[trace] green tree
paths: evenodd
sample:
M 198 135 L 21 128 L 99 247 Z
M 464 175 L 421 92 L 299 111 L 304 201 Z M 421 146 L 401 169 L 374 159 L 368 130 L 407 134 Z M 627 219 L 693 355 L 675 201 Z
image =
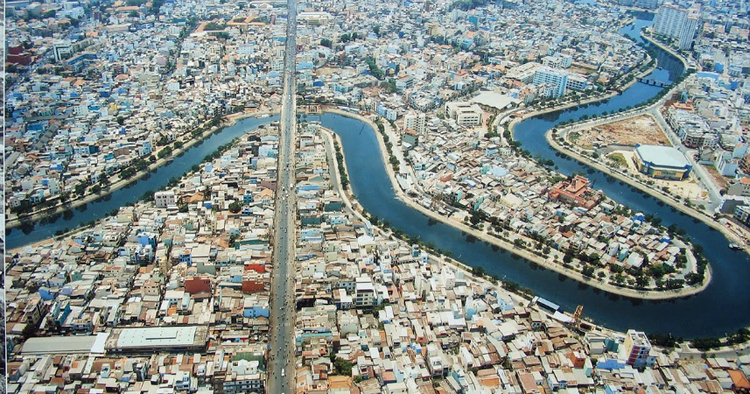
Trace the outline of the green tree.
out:
M 595 269 L 591 266 L 587 266 L 582 270 L 582 274 L 587 277 L 593 277 Z
M 486 274 L 485 270 L 481 267 L 480 267 L 474 266 L 476 267 L 472 267 L 472 274 L 477 277 L 484 277 L 485 273 Z
M 158 152 L 157 155 L 158 158 L 163 158 L 170 155 L 172 152 L 173 148 L 168 146 Z
M 81 182 L 79 182 L 74 188 L 75 193 L 80 196 L 84 194 L 86 190 L 87 186 L 85 183 Z
M 153 201 L 154 199 L 155 192 L 152 190 L 148 190 L 141 196 L 140 200 L 147 201 Z
M 573 259 L 573 255 L 572 251 L 568 250 L 569 251 L 566 251 L 563 257 L 563 262 L 568 264 L 571 263 Z
M 377 65 L 375 61 L 372 57 L 369 57 L 365 59 L 366 64 L 367 64 L 372 75 L 379 79 L 379 80 L 383 78 L 384 74 L 384 73 Z
M 125 179 L 132 177 L 137 172 L 135 168 L 131 167 L 130 167 L 123 169 L 120 173 L 120 178 Z
M 470 219 L 469 219 L 472 225 L 477 225 L 481 220 L 481 215 L 476 211 L 472 211 L 471 214 Z
M 336 358 L 334 362 L 335 374 L 336 375 L 351 376 L 353 364 L 351 362 L 341 358 Z
M 226 24 L 222 23 L 210 22 L 204 26 L 204 31 L 221 31 L 225 29 L 226 28 Z
M 237 213 L 241 211 L 242 209 L 242 205 L 240 202 L 236 201 L 233 202 L 229 204 L 229 211 L 233 213 Z

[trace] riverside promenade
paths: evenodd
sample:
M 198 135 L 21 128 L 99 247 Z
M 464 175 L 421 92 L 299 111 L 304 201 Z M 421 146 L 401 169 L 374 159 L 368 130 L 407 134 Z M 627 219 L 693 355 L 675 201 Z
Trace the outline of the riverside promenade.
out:
M 686 287 L 676 290 L 652 291 L 637 290 L 615 286 L 598 279 L 585 277 L 579 272 L 566 268 L 559 264 L 555 263 L 555 258 L 562 260 L 563 254 L 555 250 L 546 258 L 526 249 L 518 248 L 512 243 L 448 218 L 426 208 L 419 204 L 402 190 L 399 185 L 392 167 L 386 164 L 389 160 L 382 135 L 378 132 L 377 126 L 370 118 L 335 109 L 326 109 L 325 112 L 351 117 L 366 123 L 371 127 L 376 134 L 382 159 L 387 173 L 397 198 L 413 209 L 425 215 L 473 236 L 480 240 L 484 241 L 508 251 L 513 254 L 577 281 L 609 293 L 625 297 L 648 300 L 664 300 L 685 297 L 699 293 L 708 286 L 711 276 L 708 269 L 704 282 L 699 286 L 695 287 Z M 392 130 L 389 124 L 384 123 L 386 133 L 391 140 L 398 140 L 394 130 Z M 395 145 L 393 145 L 394 154 L 400 161 L 401 166 L 406 169 L 408 165 L 403 159 L 403 155 L 396 154 L 400 149 Z M 355 196 L 349 192 L 348 199 L 355 200 Z
M 278 111 L 264 111 L 251 113 L 237 113 L 224 116 L 220 124 L 206 129 L 198 136 L 194 138 L 190 136 L 190 130 L 182 134 L 177 140 L 183 142 L 182 146 L 173 150 L 170 155 L 158 159 L 142 170 L 135 173 L 132 177 L 121 179 L 118 174 L 112 175 L 117 177 L 114 182 L 102 188 L 99 193 L 88 192 L 83 196 L 72 201 L 57 204 L 53 206 L 21 215 L 7 215 L 6 220 L 6 228 L 14 228 L 26 221 L 34 222 L 46 217 L 64 212 L 104 198 L 114 192 L 142 179 L 183 154 L 193 147 L 223 128 L 232 126 L 241 119 L 252 117 L 270 116 L 278 113 Z M 209 120 L 196 127 L 197 128 L 208 126 Z
M 573 149 L 561 145 L 554 137 L 554 128 L 545 134 L 546 139 L 550 146 L 557 151 L 568 155 L 578 161 L 607 174 L 658 199 L 671 207 L 704 223 L 720 232 L 731 241 L 743 246 L 747 244 L 735 232 L 731 231 L 707 212 L 687 206 L 664 192 L 646 184 L 621 171 L 605 166 L 602 162 Z M 673 145 L 679 144 L 678 138 L 664 120 L 659 110 L 669 98 L 679 89 L 681 85 L 673 85 L 661 100 L 649 106 L 638 107 L 624 113 L 619 113 L 575 123 L 571 125 L 567 125 L 561 130 L 579 130 L 596 125 L 629 119 L 644 114 L 653 115 Z M 695 172 L 699 179 L 709 191 L 712 198 L 711 210 L 719 205 L 721 197 L 710 179 L 707 174 Z M 644 39 L 675 57 L 682 63 L 686 70 L 692 66 L 689 61 L 669 47 L 655 40 L 647 34 L 642 34 Z M 557 110 L 565 109 L 567 107 L 559 107 L 555 109 L 546 109 L 527 114 L 520 118 L 514 119 L 509 126 L 512 136 L 516 124 L 528 118 Z M 750 249 L 746 247 L 742 249 L 750 254 Z M 699 166 L 697 171 L 703 170 Z M 682 82 L 687 83 L 689 78 Z

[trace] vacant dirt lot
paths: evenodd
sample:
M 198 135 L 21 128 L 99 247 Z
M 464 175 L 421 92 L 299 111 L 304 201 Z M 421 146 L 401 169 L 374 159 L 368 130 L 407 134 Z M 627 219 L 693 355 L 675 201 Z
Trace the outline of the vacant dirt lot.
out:
M 640 116 L 619 121 L 596 126 L 589 129 L 583 129 L 570 133 L 569 138 L 571 142 L 585 149 L 590 149 L 596 147 L 602 147 L 615 144 L 622 145 L 633 146 L 637 144 L 662 145 L 669 145 L 668 139 L 651 115 L 640 115 Z
M 314 73 L 317 76 L 329 76 L 335 73 L 336 73 L 337 69 L 325 67 L 321 67 L 321 68 L 316 69 Z
M 714 182 L 719 189 L 723 189 L 727 187 L 729 178 L 721 175 L 715 167 L 707 165 L 697 164 L 702 166 L 710 175 L 713 179 Z

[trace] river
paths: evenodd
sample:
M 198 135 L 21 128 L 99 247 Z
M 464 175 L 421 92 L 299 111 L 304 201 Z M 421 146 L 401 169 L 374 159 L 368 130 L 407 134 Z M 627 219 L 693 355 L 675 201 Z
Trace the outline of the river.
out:
M 257 127 L 278 120 L 278 116 L 262 118 L 249 118 L 243 119 L 230 126 L 224 127 L 222 131 L 206 138 L 203 142 L 190 148 L 181 156 L 175 157 L 171 163 L 161 167 L 147 179 L 134 182 L 131 186 L 114 191 L 107 199 L 87 204 L 85 210 L 73 209 L 74 216 L 67 220 L 61 217 L 53 223 L 36 223 L 33 231 L 25 235 L 20 228 L 14 228 L 6 237 L 6 246 L 8 250 L 39 241 L 53 236 L 56 232 L 66 229 L 73 229 L 81 223 L 85 223 L 103 218 L 113 210 L 130 203 L 134 203 L 148 191 L 155 191 L 166 185 L 171 178 L 179 178 L 193 166 L 203 161 L 204 157 L 212 153 L 219 147 Z
M 341 137 L 351 186 L 358 200 L 366 210 L 405 232 L 451 252 L 454 258 L 468 265 L 481 267 L 490 273 L 532 289 L 536 295 L 549 299 L 571 312 L 579 304 L 584 306 L 584 316 L 610 328 L 623 331 L 632 328 L 649 332 L 671 333 L 676 336 L 692 337 L 719 335 L 750 325 L 750 259 L 747 254 L 730 250 L 726 239 L 722 234 L 691 218 L 658 205 L 657 201 L 616 182 L 608 182 L 605 174 L 595 171 L 587 176 L 610 197 L 634 209 L 661 217 L 665 225 L 675 224 L 686 229 L 694 242 L 704 247 L 704 254 L 711 262 L 713 280 L 706 290 L 695 296 L 670 301 L 645 301 L 625 298 L 609 294 L 537 266 L 501 250 L 496 251 L 481 241 L 469 242 L 459 230 L 441 223 L 430 226 L 427 217 L 409 207 L 397 199 L 384 167 L 374 130 L 356 119 L 333 114 L 310 116 L 308 120 L 318 120 Z M 558 158 L 545 140 L 544 133 L 558 123 L 586 115 L 599 114 L 647 100 L 658 92 L 661 88 L 637 83 L 618 96 L 586 107 L 555 112 L 529 119 L 516 125 L 515 135 L 525 149 L 553 160 L 563 174 L 588 169 L 575 161 Z M 116 192 L 108 203 L 89 204 L 87 212 L 78 212 L 70 222 L 61 220 L 52 225 L 40 225 L 30 234 L 24 237 L 17 228 L 7 237 L 10 248 L 47 237 L 60 228 L 75 225 L 76 221 L 87 222 L 135 199 L 146 191 L 157 189 L 173 176 L 178 176 L 215 148 L 247 130 L 271 119 L 247 119 L 217 135 L 224 136 L 229 130 L 234 134 L 220 142 L 209 140 L 200 147 L 206 150 L 183 156 L 192 158 L 181 164 L 172 163 L 173 173 L 160 169 L 158 175 L 131 188 Z M 675 59 L 657 48 L 659 64 L 663 68 L 655 71 L 650 77 L 671 81 L 682 73 L 682 65 Z M 634 32 L 650 22 L 637 21 Z M 629 33 L 626 28 L 620 32 Z
M 352 188 L 358 200 L 366 210 L 405 232 L 452 252 L 453 257 L 468 265 L 482 267 L 488 272 L 532 289 L 535 294 L 549 299 L 571 312 L 579 304 L 584 306 L 584 316 L 591 318 L 597 323 L 618 330 L 633 328 L 649 332 L 671 333 L 676 336 L 693 337 L 724 334 L 750 325 L 750 262 L 748 254 L 728 249 L 728 241 L 722 234 L 699 222 L 666 206 L 660 206 L 656 200 L 608 178 L 605 174 L 595 171 L 587 176 L 610 197 L 634 209 L 660 217 L 665 225 L 675 224 L 687 230 L 692 241 L 704 247 L 704 255 L 710 260 L 713 280 L 704 292 L 683 299 L 663 301 L 643 301 L 611 295 L 511 256 L 508 252 L 496 251 L 482 242 L 469 242 L 460 231 L 443 224 L 428 225 L 428 218 L 397 200 L 381 160 L 374 131 L 357 120 L 327 113 L 319 118 L 324 126 L 335 131 L 341 138 Z M 588 168 L 575 161 L 558 158 L 544 137 L 545 132 L 561 122 L 583 116 L 615 111 L 620 108 L 646 101 L 662 89 L 637 82 L 622 94 L 601 102 L 584 107 L 548 113 L 519 123 L 515 130 L 515 138 L 533 154 L 552 159 L 561 173 L 587 172 Z M 655 47 L 659 68 L 647 77 L 671 82 L 685 71 L 679 60 Z M 634 25 L 624 28 L 620 32 L 640 39 L 639 30 L 651 21 L 638 20 Z

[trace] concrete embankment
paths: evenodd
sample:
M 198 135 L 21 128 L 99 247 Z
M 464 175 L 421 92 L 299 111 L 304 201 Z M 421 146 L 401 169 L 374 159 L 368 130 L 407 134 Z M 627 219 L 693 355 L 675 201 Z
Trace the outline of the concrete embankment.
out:
M 653 197 L 678 210 L 693 217 L 722 232 L 728 237 L 732 239 L 736 239 L 733 235 L 728 232 L 712 219 L 708 220 L 706 215 L 695 210 L 688 208 L 667 196 L 662 192 L 655 190 L 605 166 L 600 163 L 562 146 L 552 137 L 552 131 L 551 130 L 544 134 L 547 141 L 552 148 L 573 158 L 578 161 L 598 170 L 646 193 Z M 704 281 L 699 289 L 696 293 L 706 287 L 711 279 L 711 271 L 709 264 Z
M 434 212 L 422 206 L 406 195 L 397 182 L 396 175 L 391 166 L 387 165 L 389 161 L 383 138 L 377 130 L 377 126 L 371 119 L 355 114 L 338 110 L 327 110 L 329 112 L 358 119 L 370 125 L 375 131 L 380 147 L 382 159 L 397 198 L 412 208 L 431 218 L 442 222 L 481 240 L 497 246 L 543 267 L 564 275 L 570 278 L 612 294 L 633 298 L 652 300 L 663 300 L 684 297 L 695 294 L 703 290 L 708 285 L 708 280 L 699 287 L 689 287 L 675 291 L 671 290 L 661 291 L 643 291 L 615 286 L 597 279 L 585 277 L 579 272 L 562 266 L 554 261 L 552 256 L 545 258 L 530 250 L 518 248 L 514 244 L 450 219 Z
M 567 155 L 584 164 L 594 168 L 648 194 L 648 195 L 661 201 L 673 208 L 700 221 L 722 233 L 730 240 L 739 244 L 744 244 L 744 241 L 729 231 L 712 217 L 703 212 L 686 206 L 673 198 L 661 190 L 655 189 L 628 176 L 617 170 L 608 167 L 600 162 L 559 144 L 555 139 L 550 129 L 545 135 L 547 141 L 551 147 L 557 151 Z M 621 121 L 625 119 L 619 119 L 616 121 Z M 638 116 L 637 113 L 632 116 Z
M 561 104 L 550 108 L 538 109 L 528 113 L 521 117 L 514 119 L 509 125 L 509 129 L 512 134 L 515 124 L 527 118 L 549 113 L 568 109 L 574 107 L 603 101 L 621 94 L 619 91 L 614 91 L 610 90 L 598 96 L 579 101 L 575 101 Z M 654 71 L 658 67 L 654 65 L 639 73 L 629 82 L 619 88 L 620 92 L 626 90 L 636 84 L 642 78 Z
M 685 70 L 689 69 L 690 65 L 686 59 L 680 54 L 676 52 L 670 47 L 665 45 L 653 38 L 648 34 L 641 34 L 641 37 L 645 40 L 654 45 L 667 52 L 674 57 L 678 59 L 682 63 Z
M 230 115 L 224 118 L 226 123 L 207 129 L 200 135 L 194 138 L 190 138 L 188 133 L 183 134 L 182 140 L 184 141 L 181 147 L 173 150 L 172 154 L 166 157 L 158 159 L 147 167 L 126 179 L 118 179 L 114 183 L 102 188 L 101 193 L 89 193 L 82 197 L 64 204 L 61 204 L 21 216 L 9 217 L 6 221 L 6 228 L 13 228 L 18 227 L 23 221 L 36 221 L 49 216 L 62 213 L 105 198 L 109 195 L 116 191 L 142 179 L 153 171 L 167 164 L 177 157 L 183 154 L 192 147 L 210 136 L 215 132 L 223 128 L 233 126 L 237 121 L 249 117 L 263 116 L 272 114 L 269 112 L 256 112 L 258 113 L 247 114 L 243 113 Z
M 692 217 L 721 232 L 729 239 L 737 244 L 744 245 L 744 241 L 712 217 L 701 211 L 687 207 L 664 193 L 628 177 L 595 161 L 559 144 L 552 135 L 551 130 L 546 133 L 547 142 L 556 150 L 568 155 L 583 163 L 615 177 L 671 206 L 676 209 Z M 585 125 L 603 121 L 610 122 L 618 121 L 637 116 L 642 113 L 658 109 L 664 102 L 679 86 L 672 86 L 663 99 L 654 104 L 633 109 L 628 116 L 616 115 L 610 115 L 611 120 L 599 118 L 582 122 L 578 127 L 585 127 Z M 684 58 L 667 47 L 647 36 L 643 37 L 668 52 L 681 61 L 687 70 L 688 64 Z M 514 119 L 510 125 L 511 134 L 513 133 L 515 125 L 523 120 L 550 111 L 545 110 L 527 114 L 523 117 Z M 749 249 L 744 250 L 750 254 Z M 565 109 L 561 107 L 557 109 Z

